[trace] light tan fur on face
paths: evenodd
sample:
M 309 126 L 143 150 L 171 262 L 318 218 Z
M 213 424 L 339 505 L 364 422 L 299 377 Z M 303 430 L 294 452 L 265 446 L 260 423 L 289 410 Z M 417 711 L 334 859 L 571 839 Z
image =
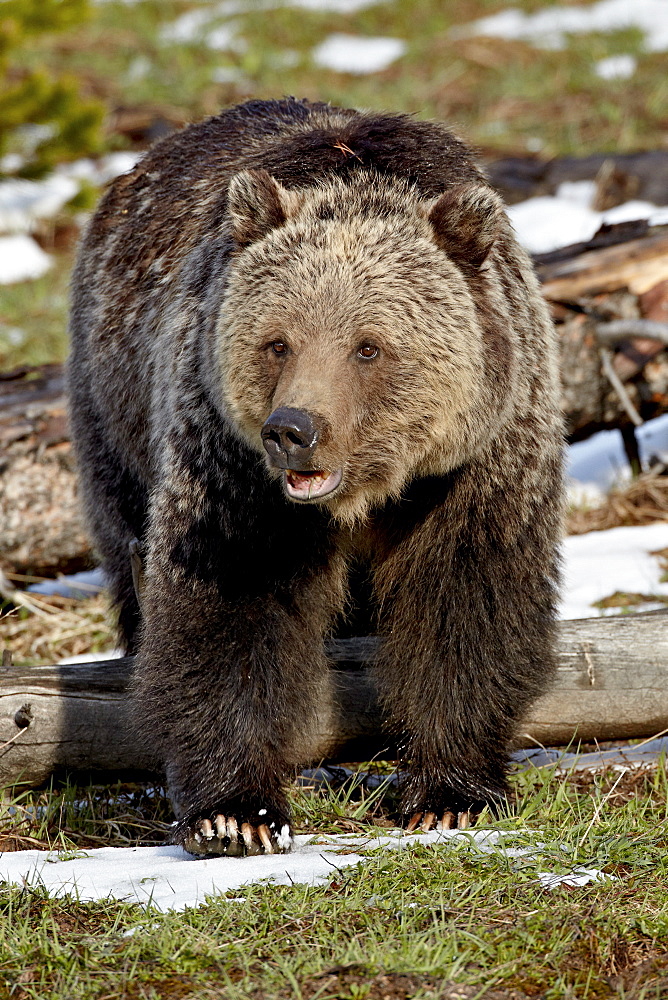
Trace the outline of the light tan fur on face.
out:
M 339 182 L 294 194 L 274 183 L 285 222 L 238 252 L 231 268 L 226 299 L 219 321 L 220 370 L 225 373 L 222 390 L 230 415 L 250 444 L 263 454 L 260 431 L 269 414 L 280 405 L 304 409 L 323 417 L 328 428 L 313 459 L 313 468 L 344 469 L 343 485 L 326 503 L 336 518 L 349 523 L 364 518 L 369 507 L 399 493 L 413 474 L 443 474 L 469 458 L 486 443 L 499 418 L 501 403 L 490 405 L 484 367 L 484 340 L 475 304 L 465 274 L 438 242 L 428 215 L 434 204 L 424 205 L 406 183 L 362 176 L 355 188 Z M 248 173 L 231 190 L 231 213 L 235 226 L 244 231 L 243 210 L 253 203 Z M 361 361 L 356 352 L 364 343 L 379 347 L 379 358 Z M 290 348 L 285 357 L 276 357 L 270 345 L 280 340 Z M 260 197 L 267 198 L 266 174 Z M 243 190 L 244 202 L 239 208 L 238 191 Z

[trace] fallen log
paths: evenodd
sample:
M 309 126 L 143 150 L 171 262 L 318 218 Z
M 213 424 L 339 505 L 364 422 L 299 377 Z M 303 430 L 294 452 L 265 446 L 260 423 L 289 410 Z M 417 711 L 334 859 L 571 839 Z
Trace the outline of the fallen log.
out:
M 542 283 L 543 293 L 548 300 L 577 302 L 582 296 L 604 293 L 611 293 L 622 288 L 640 296 L 668 278 L 668 227 L 658 227 L 658 232 L 651 232 L 643 238 L 630 240 L 623 243 L 599 249 L 587 250 L 570 259 L 540 266 L 538 270 Z
M 131 771 L 158 774 L 160 765 L 149 749 L 140 745 L 129 723 L 129 686 L 133 659 L 126 658 L 73 665 L 0 668 L 0 785 L 20 781 L 33 785 L 44 783 L 53 773 L 82 771 L 108 775 Z M 535 704 L 521 729 L 518 746 L 565 745 L 574 740 L 593 741 L 650 736 L 668 728 L 668 612 L 662 611 L 628 616 L 561 622 L 557 644 L 558 674 L 552 690 Z M 322 705 L 313 762 L 366 760 L 376 756 L 394 758 L 397 752 L 390 731 L 383 725 L 370 667 L 379 640 L 368 637 L 336 641 L 330 645 L 332 688 L 331 704 Z

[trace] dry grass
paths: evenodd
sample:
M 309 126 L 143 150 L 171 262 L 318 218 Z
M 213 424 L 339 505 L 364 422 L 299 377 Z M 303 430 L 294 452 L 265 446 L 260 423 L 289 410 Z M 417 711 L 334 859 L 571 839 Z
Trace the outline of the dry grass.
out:
M 160 845 L 168 841 L 171 833 L 172 810 L 163 786 L 145 782 L 120 781 L 112 785 L 106 784 L 82 786 L 69 782 L 38 789 L 27 789 L 20 786 L 4 788 L 0 805 L 0 853 L 32 849 L 51 850 L 79 850 L 107 846 L 126 847 Z
M 28 665 L 55 663 L 66 657 L 99 651 L 113 646 L 114 637 L 107 600 L 103 595 L 80 600 L 55 596 L 46 596 L 18 591 L 13 594 L 15 603 L 23 595 L 25 603 L 0 613 L 0 642 L 4 650 L 8 649 L 15 664 Z
M 572 508 L 569 512 L 566 525 L 567 533 L 572 535 L 624 526 L 646 525 L 659 520 L 668 520 L 668 477 L 649 472 L 642 475 L 629 484 L 612 490 L 601 506 L 589 508 Z

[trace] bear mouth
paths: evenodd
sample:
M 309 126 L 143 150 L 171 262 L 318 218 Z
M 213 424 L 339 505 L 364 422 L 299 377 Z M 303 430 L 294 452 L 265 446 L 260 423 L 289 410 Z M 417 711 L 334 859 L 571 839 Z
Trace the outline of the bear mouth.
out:
M 342 469 L 331 472 L 327 470 L 300 471 L 287 469 L 285 473 L 284 483 L 287 494 L 292 499 L 306 502 L 322 499 L 332 494 L 340 485 L 342 478 Z

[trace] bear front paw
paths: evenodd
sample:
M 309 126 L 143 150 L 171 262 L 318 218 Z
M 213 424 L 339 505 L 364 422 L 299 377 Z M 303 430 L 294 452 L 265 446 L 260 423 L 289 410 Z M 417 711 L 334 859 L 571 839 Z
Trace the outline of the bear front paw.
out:
M 495 812 L 503 796 L 503 791 L 490 792 L 488 798 L 484 799 L 474 793 L 467 796 L 449 787 L 428 793 L 410 794 L 408 788 L 404 797 L 403 809 L 407 833 L 419 829 L 424 832 L 434 830 L 465 829 L 474 824 L 486 806 Z
M 177 829 L 176 840 L 190 854 L 201 857 L 211 857 L 226 856 L 237 857 L 284 853 L 288 852 L 292 845 L 292 836 L 290 826 L 268 816 L 266 810 L 258 810 L 257 822 L 250 822 L 233 815 L 226 815 L 220 812 L 215 812 L 181 824 Z
M 406 825 L 406 832 L 412 832 L 419 828 L 422 832 L 428 832 L 434 829 L 438 830 L 455 829 L 465 829 L 475 822 L 484 805 L 480 803 L 480 808 L 476 809 L 472 808 L 456 812 L 448 809 L 439 814 L 433 811 L 419 810 L 413 813 Z

